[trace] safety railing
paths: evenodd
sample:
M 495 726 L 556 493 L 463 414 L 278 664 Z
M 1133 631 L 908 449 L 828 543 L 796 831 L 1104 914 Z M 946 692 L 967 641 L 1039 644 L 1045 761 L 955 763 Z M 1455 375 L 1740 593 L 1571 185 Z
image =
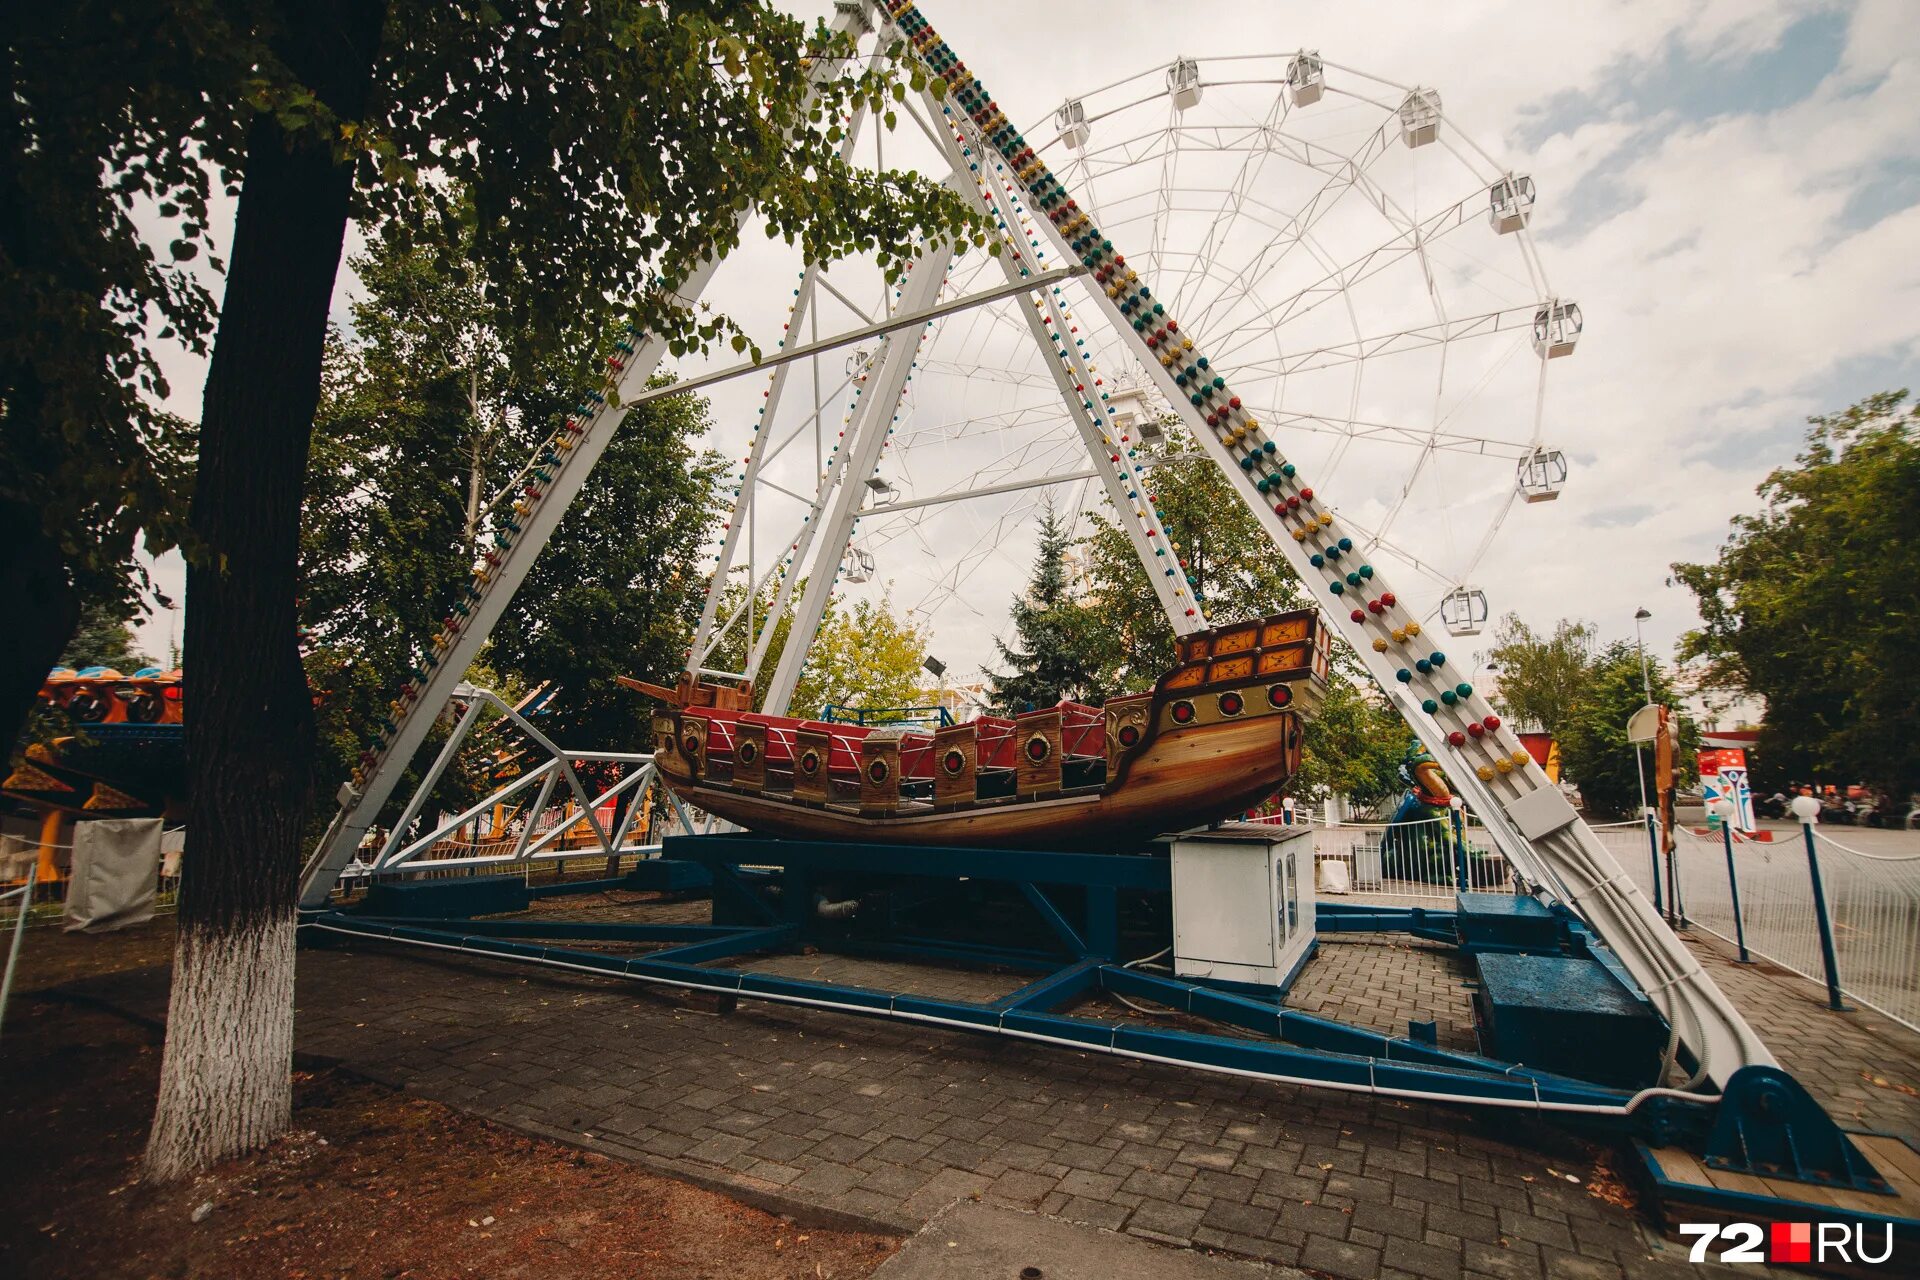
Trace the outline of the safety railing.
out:
M 25 880 L 19 886 L 0 891 L 0 905 L 14 905 L 12 927 L 6 931 L 6 955 L 4 970 L 0 972 L 0 1025 L 4 1025 L 4 1019 L 18 962 L 22 938 L 34 894 L 37 866 L 29 868 Z
M 1844 843 L 1815 826 L 1770 831 L 1771 839 L 1756 839 L 1718 828 L 1705 835 L 1689 827 L 1677 828 L 1672 858 L 1657 852 L 1658 834 L 1638 824 L 1601 833 L 1617 858 L 1672 922 L 1713 934 L 1734 947 L 1741 958 L 1761 957 L 1822 986 L 1830 1007 L 1844 1008 L 1849 999 L 1920 1030 L 1920 840 L 1906 833 L 1866 834 Z M 1872 839 L 1880 848 L 1860 847 Z
M 1255 819 L 1282 829 L 1303 828 L 1312 830 L 1318 884 L 1322 893 L 1352 896 L 1355 900 L 1391 903 L 1408 900 L 1451 902 L 1460 891 L 1506 893 L 1516 891 L 1511 869 L 1474 819 L 1461 815 L 1393 824 L 1314 825 L 1298 809 L 1291 824 L 1282 813 Z
M 12 929 L 23 913 L 26 928 L 57 924 L 63 919 L 71 880 L 69 873 L 72 845 L 69 841 L 48 845 L 37 839 L 0 834 L 0 931 Z M 163 850 L 157 874 L 154 911 L 162 915 L 178 908 L 180 854 Z M 175 837 L 180 829 L 173 828 L 167 834 Z

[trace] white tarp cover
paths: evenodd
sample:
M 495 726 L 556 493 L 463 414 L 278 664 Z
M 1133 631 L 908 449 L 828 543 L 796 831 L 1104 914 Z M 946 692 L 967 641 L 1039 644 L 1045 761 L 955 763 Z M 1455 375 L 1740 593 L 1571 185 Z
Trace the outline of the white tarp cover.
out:
M 162 820 L 158 818 L 83 820 L 75 823 L 72 867 L 65 912 L 65 931 L 110 932 L 152 919 L 161 854 Z

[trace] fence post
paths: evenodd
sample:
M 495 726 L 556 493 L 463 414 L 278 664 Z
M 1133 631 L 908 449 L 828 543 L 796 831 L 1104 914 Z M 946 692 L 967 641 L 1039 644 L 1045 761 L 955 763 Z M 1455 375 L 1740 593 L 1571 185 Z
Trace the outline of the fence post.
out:
M 1738 953 L 1739 963 L 1751 963 L 1744 937 L 1744 930 L 1735 865 L 1730 822 L 1722 822 L 1722 829 Z
M 1471 890 L 1468 855 L 1462 813 L 1459 808 L 1454 808 L 1449 811 L 1454 834 L 1456 875 L 1458 892 L 1465 893 Z
M 1652 888 L 1653 906 L 1657 915 L 1665 916 L 1661 885 L 1661 867 L 1653 813 L 1649 810 L 1644 816 L 1647 831 L 1652 862 Z
M 1678 878 L 1678 841 L 1673 839 L 1671 847 L 1667 851 L 1668 889 L 1668 899 L 1676 929 L 1684 929 L 1688 925 Z
M 1809 864 L 1814 906 L 1817 918 L 1830 1009 L 1834 1011 L 1851 1011 L 1842 998 L 1830 918 L 1815 846 L 1815 836 L 1811 823 L 1803 823 L 1803 831 Z
M 27 917 L 33 906 L 33 894 L 37 880 L 38 862 L 30 865 L 24 885 L 17 891 L 19 895 L 19 907 L 3 974 L 0 978 L 0 1019 L 3 1019 L 19 955 Z

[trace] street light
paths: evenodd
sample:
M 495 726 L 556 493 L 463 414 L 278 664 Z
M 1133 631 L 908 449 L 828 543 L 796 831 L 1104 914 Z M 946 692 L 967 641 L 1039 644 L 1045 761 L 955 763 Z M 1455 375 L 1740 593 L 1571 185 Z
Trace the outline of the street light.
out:
M 1645 650 L 1641 624 L 1653 615 L 1642 606 L 1637 609 L 1635 616 L 1636 628 L 1636 646 L 1639 653 L 1643 676 L 1643 687 L 1647 702 L 1651 704 L 1652 698 L 1650 680 L 1650 670 Z
M 1646 703 L 1650 705 L 1652 701 L 1649 666 L 1645 651 L 1642 627 L 1643 622 L 1652 616 L 1646 608 L 1640 607 L 1635 612 L 1636 644 L 1643 673 L 1643 689 Z M 1652 811 L 1648 800 L 1644 765 L 1644 748 L 1640 741 L 1635 741 L 1636 765 L 1643 816 Z

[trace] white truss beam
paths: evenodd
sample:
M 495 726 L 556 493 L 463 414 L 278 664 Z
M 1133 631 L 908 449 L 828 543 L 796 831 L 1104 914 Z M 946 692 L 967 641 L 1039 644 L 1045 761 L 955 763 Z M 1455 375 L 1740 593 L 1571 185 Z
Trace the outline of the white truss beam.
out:
M 763 659 L 776 629 L 770 620 L 781 618 L 809 549 L 817 544 L 819 550 L 774 673 L 767 684 L 762 705 L 766 714 L 786 713 L 837 579 L 837 561 L 849 544 L 863 496 L 864 481 L 875 472 L 912 371 L 920 342 L 920 333 L 889 331 L 871 365 L 872 370 L 841 448 L 821 483 L 821 498 L 792 552 L 791 571 L 783 578 L 761 637 L 755 637 L 747 671 L 752 674 Z M 917 260 L 903 287 L 898 311 L 906 316 L 933 310 L 956 251 L 951 244 L 934 247 Z
M 1092 461 L 1120 526 L 1124 530 L 1176 635 L 1190 634 L 1208 625 L 1203 611 L 1179 574 L 1178 557 L 1158 521 L 1149 517 L 1150 506 L 1145 495 L 1144 469 L 1127 461 L 1126 442 L 1114 439 L 1114 429 L 1104 408 L 1096 415 L 1098 376 L 1075 337 L 1056 288 L 1034 291 L 1043 308 L 1020 308 L 1033 341 L 1045 354 L 1045 364 Z M 1019 214 L 988 181 L 972 186 L 980 210 L 999 217 L 1009 228 L 1008 244 L 1014 253 L 999 256 L 1010 283 L 1039 284 L 1039 258 L 1018 231 Z M 968 173 L 957 145 L 948 134 L 942 139 L 957 176 Z M 992 194 L 990 199 L 979 194 L 982 187 Z M 1057 346 L 1047 326 L 1059 336 Z M 929 96 L 929 108 L 938 108 Z

